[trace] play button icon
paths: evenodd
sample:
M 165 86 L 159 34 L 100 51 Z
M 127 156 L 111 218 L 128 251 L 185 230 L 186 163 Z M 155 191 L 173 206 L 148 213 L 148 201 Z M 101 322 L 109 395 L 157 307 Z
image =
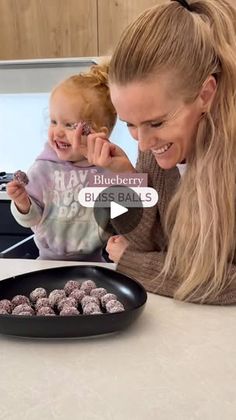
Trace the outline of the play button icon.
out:
M 128 209 L 125 207 L 113 201 L 110 204 L 110 218 L 113 219 L 123 214 L 128 212 Z
M 126 234 L 133 230 L 139 223 L 142 217 L 143 209 L 142 201 L 137 193 L 131 188 L 123 186 L 113 186 L 103 189 L 97 196 L 94 203 L 94 216 L 99 226 L 108 233 L 115 234 L 117 231 L 120 234 Z M 126 223 L 128 219 L 130 223 Z

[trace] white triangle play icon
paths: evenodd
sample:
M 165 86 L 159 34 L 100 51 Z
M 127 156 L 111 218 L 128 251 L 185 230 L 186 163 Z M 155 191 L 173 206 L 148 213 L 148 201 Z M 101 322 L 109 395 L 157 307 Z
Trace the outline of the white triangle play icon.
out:
M 119 204 L 113 201 L 110 204 L 110 215 L 111 219 L 113 219 L 129 211 L 128 210 L 126 207 L 122 206 Z

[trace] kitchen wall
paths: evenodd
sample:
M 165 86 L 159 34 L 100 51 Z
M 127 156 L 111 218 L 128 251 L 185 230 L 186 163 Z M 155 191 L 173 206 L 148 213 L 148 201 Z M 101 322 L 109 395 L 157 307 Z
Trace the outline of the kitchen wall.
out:
M 106 55 L 111 53 L 122 31 L 127 25 L 132 20 L 143 10 L 156 4 L 161 0 L 0 0 L 0 60 L 7 60 L 41 58 L 77 57 Z

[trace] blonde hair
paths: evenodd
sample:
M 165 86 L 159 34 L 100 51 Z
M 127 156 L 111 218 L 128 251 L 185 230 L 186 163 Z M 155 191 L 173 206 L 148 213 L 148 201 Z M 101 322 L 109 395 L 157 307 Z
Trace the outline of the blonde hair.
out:
M 172 276 L 178 279 L 179 287 L 175 295 L 176 299 L 200 302 L 213 300 L 228 284 L 227 275 L 235 255 L 236 221 L 236 50 L 236 10 L 227 0 L 192 0 L 188 2 L 191 11 L 176 1 L 156 6 L 143 12 L 125 31 L 115 51 L 110 64 L 110 81 L 119 84 L 126 84 L 135 80 L 139 81 L 168 72 L 174 76 L 174 93 L 183 97 L 186 102 L 193 101 L 209 75 L 214 75 L 217 82 L 217 91 L 210 110 L 200 119 L 192 154 L 188 160 L 187 170 L 168 208 L 165 224 L 168 241 L 168 248 L 161 276 L 164 280 Z
M 107 127 L 110 134 L 116 122 L 117 116 L 115 109 L 111 101 L 108 83 L 108 75 L 109 63 L 107 61 L 100 64 L 94 65 L 86 72 L 74 75 L 63 81 L 53 89 L 52 96 L 58 88 L 63 88 L 69 91 L 74 95 L 78 95 L 83 98 L 85 105 L 83 112 L 83 119 L 91 123 L 92 128 L 97 132 L 103 126 Z M 95 94 L 95 98 L 91 97 L 91 93 Z

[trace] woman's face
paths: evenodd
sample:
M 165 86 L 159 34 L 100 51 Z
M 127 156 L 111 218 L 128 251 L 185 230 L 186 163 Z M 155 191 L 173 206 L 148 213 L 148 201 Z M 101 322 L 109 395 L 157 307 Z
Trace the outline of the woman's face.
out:
M 111 84 L 110 88 L 112 101 L 117 111 L 120 120 L 125 121 L 133 138 L 137 140 L 141 151 L 146 151 L 151 150 L 154 155 L 158 165 L 164 169 L 169 169 L 188 158 L 192 148 L 202 111 L 201 102 L 197 99 L 190 104 L 186 104 L 179 98 L 175 98 L 170 95 L 170 82 L 165 76 L 152 81 L 148 81 L 132 82 L 125 85 L 121 85 Z

